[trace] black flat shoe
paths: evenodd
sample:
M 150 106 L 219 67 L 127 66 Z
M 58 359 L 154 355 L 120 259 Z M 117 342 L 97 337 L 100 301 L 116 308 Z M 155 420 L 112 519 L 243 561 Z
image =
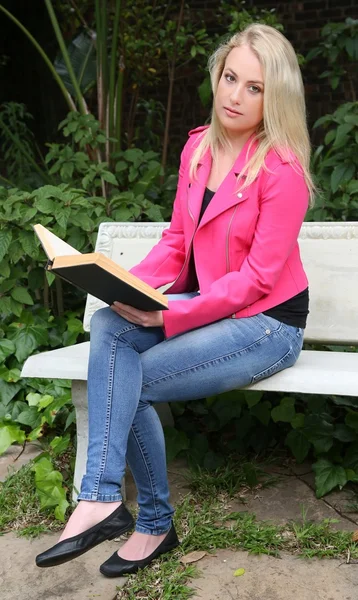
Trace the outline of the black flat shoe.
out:
M 102 542 L 106 540 L 110 540 L 119 536 L 133 527 L 134 523 L 133 517 L 123 504 L 122 504 L 106 518 L 96 525 L 77 535 L 59 542 L 47 550 L 36 557 L 36 565 L 39 567 L 46 567 L 55 566 L 71 560 L 83 554 Z
M 104 563 L 100 567 L 100 572 L 107 577 L 117 577 L 122 575 L 135 573 L 139 570 L 150 564 L 152 561 L 160 555 L 170 551 L 179 545 L 179 541 L 173 524 L 166 536 L 156 550 L 147 557 L 143 559 L 135 561 L 136 560 L 131 561 L 124 559 L 118 556 L 117 551 Z

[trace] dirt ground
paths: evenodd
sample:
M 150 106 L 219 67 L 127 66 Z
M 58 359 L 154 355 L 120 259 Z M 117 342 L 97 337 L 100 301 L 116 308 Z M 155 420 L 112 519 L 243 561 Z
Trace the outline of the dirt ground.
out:
M 280 558 L 264 556 L 252 556 L 242 551 L 221 550 L 195 563 L 201 574 L 190 583 L 195 590 L 194 600 L 353 600 L 358 597 L 358 565 L 330 559 L 303 560 L 283 552 Z M 118 542 L 106 542 L 76 560 L 52 569 L 38 569 L 34 561 L 35 555 L 55 543 L 59 534 L 46 534 L 34 540 L 16 537 L 15 533 L 8 533 L 0 537 L 0 578 L 1 600 L 116 600 L 116 587 L 124 583 L 125 579 L 112 580 L 104 577 L 98 571 L 98 566 L 118 548 Z M 307 511 L 307 519 L 320 520 L 328 517 L 340 519 L 337 528 L 352 531 L 358 528 L 358 514 L 345 512 L 349 499 L 348 492 L 334 493 L 322 500 L 317 500 L 312 489 L 313 476 L 309 465 L 301 465 L 296 471 L 296 475 L 277 468 L 281 476 L 279 483 L 247 497 L 247 505 L 234 501 L 230 509 L 254 512 L 258 519 L 270 520 L 280 524 L 292 519 L 300 520 L 303 505 Z M 173 504 L 189 491 L 184 477 L 185 467 L 179 460 L 169 466 Z M 128 504 L 135 502 L 135 486 L 128 476 L 127 481 Z M 0 467 L 2 477 L 6 472 L 6 461 L 3 457 Z M 236 578 L 233 573 L 240 568 L 246 570 L 242 576 Z M 7 461 L 10 465 L 14 454 L 8 453 Z

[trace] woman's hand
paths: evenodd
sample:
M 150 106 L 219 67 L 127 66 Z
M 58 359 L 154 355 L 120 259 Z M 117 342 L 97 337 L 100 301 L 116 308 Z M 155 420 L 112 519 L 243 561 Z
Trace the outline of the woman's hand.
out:
M 112 310 L 130 322 L 145 327 L 162 327 L 164 323 L 163 318 L 162 311 L 154 311 L 150 312 L 139 310 L 128 305 L 123 304 L 119 302 L 115 302 L 111 306 Z

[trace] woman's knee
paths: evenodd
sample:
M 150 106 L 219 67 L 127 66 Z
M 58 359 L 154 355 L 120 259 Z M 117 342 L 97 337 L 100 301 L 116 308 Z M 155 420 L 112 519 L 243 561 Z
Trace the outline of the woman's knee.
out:
M 90 324 L 90 328 L 91 338 L 97 334 L 103 335 L 110 332 L 115 331 L 129 324 L 127 320 L 123 318 L 116 313 L 109 307 L 105 307 L 96 311 L 91 318 Z

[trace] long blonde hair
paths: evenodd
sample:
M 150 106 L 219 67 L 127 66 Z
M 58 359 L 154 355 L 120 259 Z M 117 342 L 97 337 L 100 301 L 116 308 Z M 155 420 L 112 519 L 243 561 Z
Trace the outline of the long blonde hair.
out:
M 226 58 L 232 49 L 247 44 L 257 57 L 263 69 L 265 87 L 264 92 L 263 119 L 256 132 L 253 141 L 258 141 L 255 153 L 247 163 L 239 176 L 247 175 L 241 187 L 245 187 L 254 181 L 260 169 L 265 167 L 265 157 L 270 149 L 274 149 L 283 159 L 292 162 L 292 153 L 299 160 L 312 201 L 315 189 L 309 169 L 310 157 L 310 141 L 307 126 L 303 82 L 296 55 L 290 42 L 278 31 L 272 27 L 261 24 L 252 24 L 220 45 L 210 57 L 208 63 L 214 100 L 225 65 Z M 213 103 L 210 127 L 203 132 L 199 143 L 192 156 L 190 171 L 190 177 L 195 178 L 199 161 L 209 147 L 214 161 L 218 161 L 218 152 L 220 147 L 232 149 L 231 143 L 219 121 Z

